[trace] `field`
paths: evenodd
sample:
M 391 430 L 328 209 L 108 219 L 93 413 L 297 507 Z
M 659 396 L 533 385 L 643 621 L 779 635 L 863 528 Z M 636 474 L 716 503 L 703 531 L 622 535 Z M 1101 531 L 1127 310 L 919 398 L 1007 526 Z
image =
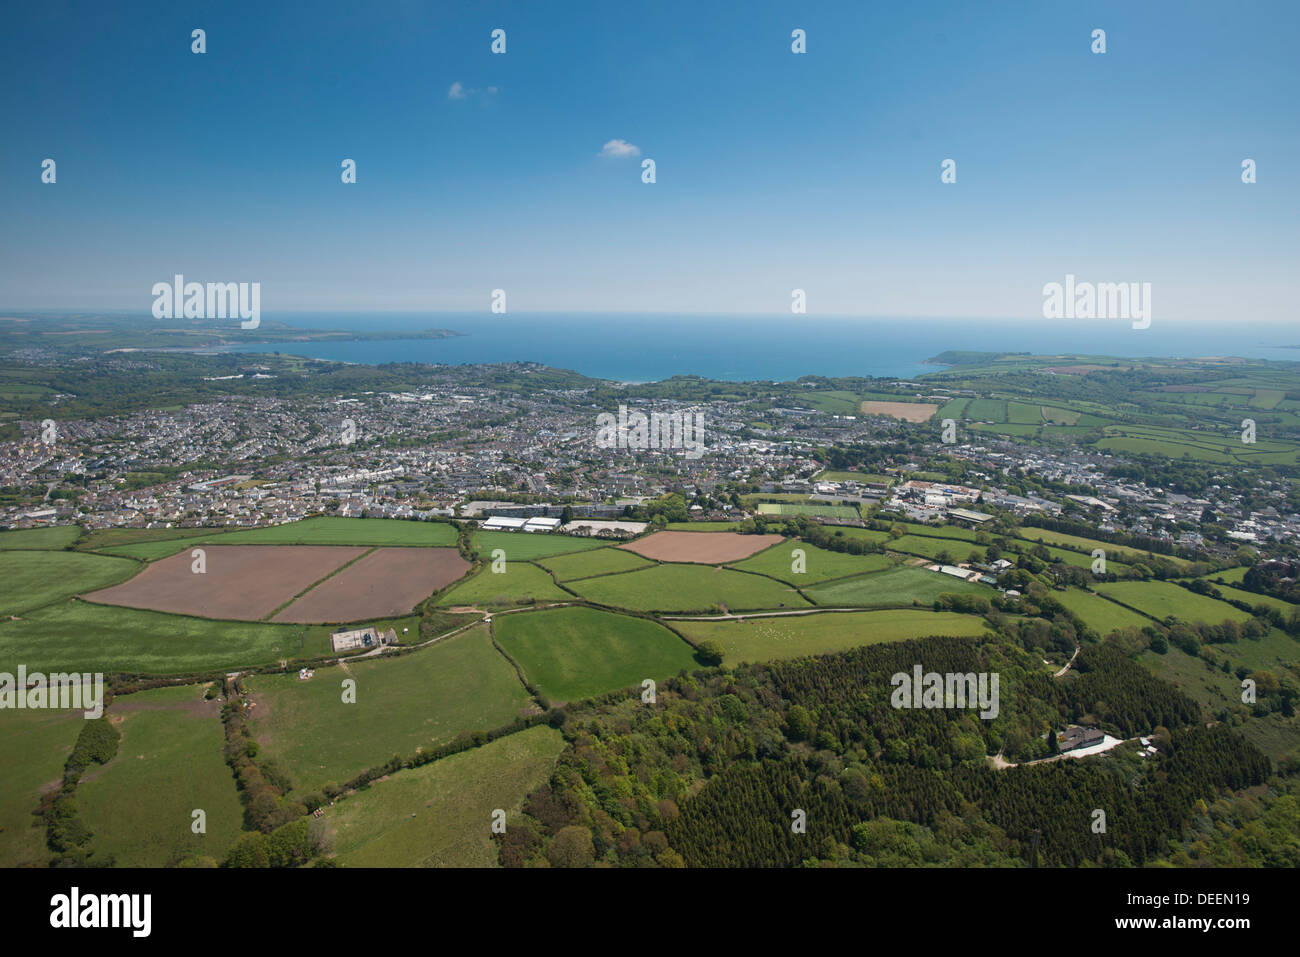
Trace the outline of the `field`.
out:
M 931 605 L 942 593 L 961 594 L 976 594 L 991 598 L 996 594 L 988 586 L 969 583 L 951 576 L 917 567 L 898 567 L 858 577 L 837 580 L 808 587 L 804 592 L 817 604 L 830 607 L 843 606 L 878 607 L 910 605 L 917 601 L 924 605 Z
M 127 583 L 84 595 L 94 602 L 211 618 L 253 621 L 263 619 L 318 581 L 367 552 L 363 547 L 301 546 L 205 545 L 206 573 L 193 572 L 191 550 L 151 564 Z
M 203 702 L 201 685 L 141 692 L 117 698 L 106 712 L 122 734 L 117 756 L 106 765 L 88 770 L 77 789 L 77 805 L 92 834 L 93 861 L 103 865 L 111 857 L 117 866 L 163 867 L 193 856 L 206 856 L 220 863 L 240 832 L 243 814 L 233 774 L 223 759 L 224 737 L 217 701 Z M 206 814 L 206 834 L 193 834 L 191 812 L 201 808 Z
M 538 559 L 535 563 L 555 574 L 557 580 L 566 581 L 599 575 L 631 570 L 651 565 L 650 561 L 630 551 L 611 547 L 568 555 Z
M 450 523 L 380 519 L 317 517 L 297 522 L 263 528 L 230 530 L 222 533 L 219 539 L 222 544 L 333 545 L 398 546 L 450 546 L 456 544 L 456 528 Z
M 1129 627 L 1140 629 L 1150 624 L 1149 620 L 1139 614 L 1096 594 L 1070 587 L 1065 592 L 1053 590 L 1050 595 L 1080 618 L 1100 635 L 1104 636 L 1113 631 Z
M 381 780 L 325 810 L 326 833 L 340 865 L 354 867 L 496 867 L 497 856 L 490 829 L 494 810 L 505 810 L 507 828 L 529 792 L 546 781 L 565 743 L 560 732 L 545 726 L 532 728 L 418 768 L 403 771 Z
M 939 407 L 934 404 L 907 402 L 879 401 L 863 401 L 859 408 L 862 415 L 878 415 L 887 416 L 913 423 L 923 422 L 932 417 Z
M 814 481 L 827 482 L 846 482 L 855 481 L 860 483 L 871 482 L 892 485 L 895 479 L 885 474 L 848 471 L 825 470 L 814 476 Z
M 872 553 L 860 555 L 825 550 L 804 542 L 796 541 L 770 548 L 734 566 L 739 569 L 769 576 L 800 587 L 822 581 L 880 570 L 891 566 L 893 562 L 882 554 Z M 796 548 L 804 552 L 804 573 L 795 573 L 792 569 L 794 559 L 792 554 Z
M 15 621 L 0 621 L 0 669 L 13 673 L 21 662 L 31 670 L 54 671 L 66 670 L 164 674 L 176 674 L 270 664 L 278 660 L 329 654 L 329 629 L 244 622 L 217 621 L 73 601 L 41 608 Z
M 973 552 L 982 561 L 986 553 L 985 547 L 970 542 L 946 538 L 941 538 L 922 535 L 904 535 L 896 540 L 886 543 L 886 547 L 891 550 L 924 557 L 937 562 L 941 554 L 946 553 L 953 563 L 967 560 Z
M 1243 602 L 1253 608 L 1261 606 L 1278 609 L 1284 616 L 1289 616 L 1297 606 L 1283 600 L 1271 596 L 1258 594 L 1222 584 L 1212 583 L 1222 596 L 1227 599 Z
M 82 532 L 78 526 L 54 526 L 56 527 L 37 528 L 0 532 L 0 550 L 17 549 L 53 550 L 66 548 L 74 543 Z
M 1101 549 L 1105 551 L 1108 561 L 1113 559 L 1130 564 L 1152 561 L 1152 557 L 1145 552 L 1118 545 L 1035 527 L 1026 526 L 1020 528 L 1018 532 L 1020 538 L 1050 545 L 1062 545 L 1069 548 L 1082 550 L 1085 554 L 1081 556 L 1089 566 L 1091 562 L 1091 552 L 1095 549 Z M 1191 565 L 1189 561 L 1175 556 L 1155 554 L 1154 557 L 1182 566 Z
M 471 567 L 454 548 L 379 548 L 314 587 L 274 617 L 273 621 L 300 623 L 329 622 L 348 622 L 407 613 L 423 600 L 462 577 Z
M 0 789 L 0 868 L 44 866 L 51 853 L 46 846 L 44 824 L 31 813 L 38 807 L 42 792 L 57 787 L 61 782 L 65 762 L 84 723 L 82 712 L 6 709 L 0 712 L 0 765 L 3 769 L 3 785 Z
M 766 503 L 757 505 L 757 512 L 761 515 L 777 517 L 794 517 L 823 518 L 841 521 L 858 521 L 861 515 L 855 507 L 839 505 L 812 503 L 804 504 L 778 504 Z
M 603 539 L 540 533 L 492 531 L 475 531 L 473 538 L 473 546 L 478 556 L 491 559 L 494 549 L 504 550 L 507 561 L 516 562 L 530 561 L 541 558 L 608 546 L 609 542 Z
M 535 565 L 524 562 L 507 562 L 503 573 L 494 573 L 490 563 L 482 567 L 473 577 L 455 586 L 439 598 L 438 605 L 446 607 L 465 605 L 474 605 L 490 607 L 505 607 L 537 601 L 572 601 L 574 596 L 558 587 L 548 573 Z
M 1169 582 L 1147 581 L 1143 582 L 1116 582 L 1098 583 L 1093 587 L 1098 592 L 1159 620 L 1172 616 L 1191 623 L 1200 622 L 1217 625 L 1226 620 L 1243 622 L 1253 616 L 1223 602 L 1196 594 Z
M 634 542 L 619 546 L 656 561 L 713 564 L 740 561 L 784 540 L 781 535 L 742 535 L 734 533 L 696 533 L 661 531 Z
M 408 757 L 419 748 L 444 743 L 465 732 L 493 729 L 510 722 L 531 702 L 512 666 L 491 644 L 485 627 L 479 627 L 401 657 L 364 660 L 316 670 L 313 678 L 301 682 L 296 674 L 252 676 L 245 681 L 254 702 L 250 729 L 265 753 L 278 761 L 290 777 L 296 795 L 318 791 L 328 782 L 340 784 L 398 754 Z M 356 703 L 342 703 L 341 682 L 346 678 L 355 679 Z
M 986 629 L 985 623 L 975 616 L 911 609 L 756 618 L 733 621 L 678 621 L 673 624 L 692 641 L 709 640 L 717 642 L 724 651 L 724 664 L 731 666 L 744 662 L 758 662 L 845 650 L 862 645 L 937 635 L 954 636 L 980 636 Z
M 0 596 L 0 616 L 17 615 L 70 597 L 82 591 L 104 587 L 128 578 L 140 566 L 128 559 L 63 551 L 0 551 L 0 578 L 5 584 Z
M 499 616 L 494 620 L 495 635 L 503 648 L 520 666 L 531 683 L 553 702 L 577 700 L 635 685 L 638 696 L 642 680 L 649 678 L 660 681 L 681 671 L 699 668 L 690 647 L 670 631 L 655 622 L 582 607 L 574 607 Z
M 596 603 L 639 611 L 667 611 L 676 612 L 707 611 L 722 605 L 730 611 L 786 607 L 807 607 L 807 603 L 791 588 L 765 577 L 719 568 L 702 568 L 694 565 L 664 564 L 628 573 L 585 579 L 568 585 L 576 592 Z

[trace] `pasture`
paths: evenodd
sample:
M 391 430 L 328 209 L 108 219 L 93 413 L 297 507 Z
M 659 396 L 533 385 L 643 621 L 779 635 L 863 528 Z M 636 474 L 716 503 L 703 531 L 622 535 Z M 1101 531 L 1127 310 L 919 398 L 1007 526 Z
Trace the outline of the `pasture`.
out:
M 295 796 L 320 791 L 326 783 L 341 784 L 372 767 L 381 765 L 395 754 L 410 756 L 418 749 L 448 742 L 463 732 L 492 730 L 510 722 L 531 703 L 512 666 L 493 648 L 484 625 L 406 655 L 355 661 L 316 670 L 312 678 L 302 682 L 296 674 L 251 676 L 244 681 L 252 697 L 250 729 L 266 755 L 274 758 L 289 775 Z M 355 681 L 355 703 L 342 702 L 342 681 L 349 678 Z
M 473 546 L 478 556 L 491 559 L 496 549 L 502 549 L 508 562 L 521 562 L 608 546 L 609 542 L 603 539 L 555 534 L 499 531 L 475 531 L 473 538 Z
M 176 688 L 163 688 L 117 697 L 106 712 L 121 734 L 117 755 L 104 766 L 88 769 L 77 789 L 77 802 L 82 818 L 94 835 L 91 841 L 94 862 L 122 867 L 166 867 L 196 855 L 221 861 L 241 831 L 243 814 L 234 776 L 224 759 L 224 735 L 217 701 L 202 701 L 204 687 L 193 685 Z M 206 833 L 193 834 L 191 813 L 196 808 L 206 813 Z
M 765 577 L 727 569 L 678 564 L 663 564 L 623 574 L 584 579 L 570 583 L 569 587 L 595 603 L 639 611 L 705 612 L 724 606 L 729 611 L 786 607 L 808 607 L 807 603 L 794 589 Z
M 825 550 L 801 541 L 793 541 L 782 545 L 776 545 L 733 566 L 738 569 L 769 576 L 800 587 L 831 579 L 876 571 L 893 566 L 893 562 L 883 554 L 871 553 L 860 555 Z M 796 549 L 803 551 L 803 572 L 794 572 Z
M 0 789 L 0 868 L 43 867 L 51 854 L 47 847 L 44 822 L 33 815 L 39 804 L 42 793 L 61 785 L 64 766 L 85 720 L 81 711 L 0 709 L 0 768 L 4 768 L 3 785 Z
M 697 668 L 692 649 L 669 630 L 651 621 L 582 607 L 571 607 L 499 616 L 492 622 L 500 645 L 520 666 L 531 683 L 553 702 L 578 700 L 634 685 L 639 696 L 641 683 L 646 677 L 659 681 L 685 670 Z
M 832 607 L 843 606 L 874 607 L 907 606 L 918 602 L 923 605 L 931 605 L 942 594 L 973 594 L 991 598 L 997 594 L 987 585 L 969 583 L 954 577 L 918 567 L 900 566 L 875 573 L 813 585 L 803 591 L 819 605 Z
M 20 549 L 35 550 L 57 550 L 66 548 L 76 542 L 82 531 L 77 525 L 70 526 L 56 526 L 6 531 L 0 532 L 0 550 Z
M 529 793 L 547 780 L 565 743 L 559 731 L 541 725 L 413 769 L 404 770 L 379 781 L 325 809 L 326 835 L 339 864 L 350 867 L 496 867 L 497 853 L 490 831 L 494 810 L 504 810 L 508 828 Z
M 1251 619 L 1251 615 L 1223 602 L 1196 594 L 1169 582 L 1153 581 L 1097 582 L 1093 590 L 1160 621 L 1171 616 L 1190 623 L 1219 624 L 1226 620 L 1241 622 Z
M 549 573 L 535 565 L 525 562 L 507 562 L 502 572 L 493 572 L 491 563 L 484 565 L 474 576 L 456 585 L 438 599 L 439 607 L 470 605 L 492 608 L 499 608 L 536 602 L 573 601 L 575 596 L 557 586 Z
M 745 662 L 759 662 L 846 650 L 863 645 L 930 636 L 980 636 L 987 628 L 981 619 L 968 615 L 912 609 L 895 609 L 879 611 L 779 616 L 726 621 L 675 621 L 673 625 L 694 642 L 709 640 L 717 642 L 724 652 L 724 665 L 732 666 Z
M 538 559 L 535 563 L 554 574 L 557 580 L 566 581 L 631 570 L 648 566 L 653 563 L 634 552 L 611 547 L 565 555 Z
M 65 600 L 83 591 L 102 588 L 127 579 L 141 567 L 129 559 L 64 551 L 0 551 L 0 578 L 5 584 L 0 596 L 0 616 L 21 615 L 36 608 Z

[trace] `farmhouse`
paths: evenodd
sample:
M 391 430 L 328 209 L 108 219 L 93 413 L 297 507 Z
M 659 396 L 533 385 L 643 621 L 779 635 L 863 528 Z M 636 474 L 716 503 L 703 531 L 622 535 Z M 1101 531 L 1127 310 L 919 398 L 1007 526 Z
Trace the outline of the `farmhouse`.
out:
M 391 629 L 381 634 L 372 625 L 365 628 L 331 633 L 331 648 L 334 653 L 355 650 L 361 648 L 371 649 L 394 643 L 396 639 L 395 631 Z
M 1101 743 L 1105 737 L 1103 732 L 1095 728 L 1086 728 L 1078 726 L 1071 726 L 1058 737 L 1059 752 L 1064 753 Z

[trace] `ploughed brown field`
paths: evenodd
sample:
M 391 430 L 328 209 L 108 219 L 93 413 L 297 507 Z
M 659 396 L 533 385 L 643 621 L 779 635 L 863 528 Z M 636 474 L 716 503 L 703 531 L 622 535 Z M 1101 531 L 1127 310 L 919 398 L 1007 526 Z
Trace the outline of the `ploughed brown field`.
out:
M 784 536 L 771 534 L 757 535 L 745 535 L 729 532 L 660 531 L 640 540 L 616 547 L 632 551 L 657 561 L 714 564 L 739 561 L 782 541 Z
M 454 547 L 392 547 L 378 549 L 319 584 L 273 618 L 276 622 L 299 623 L 337 623 L 358 621 L 366 618 L 391 617 L 409 612 L 421 601 L 463 576 L 471 568 Z
M 859 412 L 866 415 L 883 415 L 914 423 L 924 422 L 931 418 L 938 409 L 937 404 L 882 401 L 872 401 L 862 401 Z
M 125 583 L 83 595 L 89 601 L 203 617 L 242 620 L 259 620 L 341 566 L 365 553 L 368 548 L 347 546 L 209 545 L 201 546 L 206 555 L 206 573 L 192 572 L 192 548 L 148 565 L 140 574 Z

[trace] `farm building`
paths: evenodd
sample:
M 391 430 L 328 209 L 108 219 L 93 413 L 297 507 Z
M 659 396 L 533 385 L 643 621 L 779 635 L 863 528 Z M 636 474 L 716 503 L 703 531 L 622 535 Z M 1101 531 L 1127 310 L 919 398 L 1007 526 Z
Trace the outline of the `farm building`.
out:
M 396 639 L 395 631 L 391 629 L 381 634 L 372 625 L 365 628 L 331 633 L 331 648 L 335 653 L 360 649 L 371 649 L 394 643 Z

